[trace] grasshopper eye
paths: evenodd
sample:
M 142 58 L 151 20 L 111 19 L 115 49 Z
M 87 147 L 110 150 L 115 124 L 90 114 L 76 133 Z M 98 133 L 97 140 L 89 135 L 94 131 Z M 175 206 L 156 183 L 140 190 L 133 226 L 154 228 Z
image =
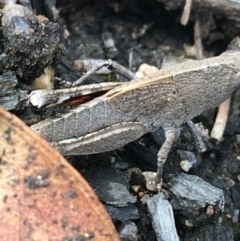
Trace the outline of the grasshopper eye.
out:
M 171 92 L 175 95 L 176 93 L 176 91 Z

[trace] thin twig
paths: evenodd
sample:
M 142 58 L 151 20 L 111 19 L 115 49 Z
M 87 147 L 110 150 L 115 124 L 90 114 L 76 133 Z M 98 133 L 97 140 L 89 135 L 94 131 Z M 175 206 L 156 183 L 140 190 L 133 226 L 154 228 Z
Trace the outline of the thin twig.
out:
M 229 98 L 221 104 L 218 108 L 218 113 L 216 118 L 215 121 L 213 128 L 211 132 L 211 137 L 219 141 L 220 142 L 223 136 L 225 129 L 228 118 L 229 111 L 230 107 L 230 98 Z
M 201 26 L 200 22 L 198 18 L 198 16 L 196 16 L 196 19 L 194 29 L 194 39 L 196 50 L 196 57 L 198 60 L 203 59 L 204 59 L 203 50 L 202 40 L 201 35 Z
M 181 24 L 185 26 L 188 22 L 190 15 L 192 3 L 192 0 L 186 0 L 183 12 L 181 19 Z

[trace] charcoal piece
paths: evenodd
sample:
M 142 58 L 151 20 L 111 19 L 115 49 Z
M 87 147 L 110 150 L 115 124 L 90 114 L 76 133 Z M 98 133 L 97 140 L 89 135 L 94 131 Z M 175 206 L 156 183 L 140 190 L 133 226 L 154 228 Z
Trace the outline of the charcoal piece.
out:
M 51 22 L 44 16 L 36 16 L 29 8 L 12 3 L 8 3 L 1 12 L 3 13 L 2 20 L 2 26 L 4 38 L 4 54 L 1 58 L 1 67 L 6 70 L 16 71 L 17 75 L 22 78 L 23 83 L 29 84 L 36 78 L 43 74 L 46 67 L 52 64 L 56 63 L 56 61 L 60 59 L 62 52 L 64 46 L 60 44 L 59 29 L 59 24 Z
M 180 213 L 187 216 L 189 218 L 194 218 L 190 221 L 198 221 L 209 219 L 209 215 L 206 214 L 208 206 L 213 206 L 214 210 L 214 215 L 211 216 L 216 219 L 219 217 L 219 213 L 224 210 L 224 196 L 222 190 L 213 186 L 206 182 L 202 179 L 194 175 L 189 175 L 182 173 L 173 178 L 168 184 L 170 186 L 169 191 L 171 195 L 171 204 L 174 210 L 176 210 Z
M 225 227 L 220 224 L 216 224 L 214 225 L 209 225 L 201 227 L 199 227 L 194 231 L 188 232 L 183 240 L 186 241 L 214 241 L 234 241 L 234 232 L 232 228 L 230 227 Z
M 88 172 L 86 178 L 90 183 L 93 187 L 99 197 L 104 203 L 112 205 L 119 207 L 123 207 L 128 205 L 130 203 L 135 203 L 136 201 L 136 197 L 132 196 L 128 191 L 129 187 L 128 181 L 125 174 L 112 168 L 106 169 L 108 168 L 102 168 L 104 169 L 93 170 Z
M 175 224 L 172 207 L 171 206 L 162 193 L 159 193 L 147 201 L 147 206 L 149 211 L 152 216 L 152 224 L 156 234 L 157 238 L 158 241 L 178 241 L 179 239 L 176 229 Z
M 28 96 L 27 94 L 27 90 L 23 90 L 19 89 L 18 85 L 18 81 L 14 72 L 10 71 L 9 71 L 4 73 L 4 74 L 0 76 L 0 105 L 6 109 L 9 110 L 21 110 L 25 107 Z
M 119 234 L 119 235 L 122 241 L 138 241 L 138 239 L 137 235 L 138 231 L 137 227 L 135 223 L 131 221 L 127 221 L 123 223 L 119 226 L 118 230 Z
M 121 221 L 123 222 L 129 220 L 133 220 L 141 218 L 137 208 L 132 204 L 129 204 L 125 207 L 114 207 L 109 205 L 105 205 L 105 207 L 107 210 L 112 219 L 116 221 Z

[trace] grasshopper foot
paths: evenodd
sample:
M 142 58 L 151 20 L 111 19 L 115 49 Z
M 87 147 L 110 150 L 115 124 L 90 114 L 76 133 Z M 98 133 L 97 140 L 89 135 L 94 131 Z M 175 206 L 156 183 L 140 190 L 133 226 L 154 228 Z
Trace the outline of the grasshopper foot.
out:
M 52 77 L 52 81 L 59 84 L 61 87 L 68 88 L 72 87 L 72 82 L 67 81 L 62 79 L 58 77 L 54 77 L 53 79 Z
M 160 192 L 162 188 L 162 180 L 163 166 L 166 160 L 173 143 L 175 138 L 175 131 L 176 133 L 175 127 L 169 124 L 164 124 L 163 127 L 164 132 L 166 137 L 165 141 L 161 147 L 159 151 L 157 156 L 158 160 L 157 167 L 157 172 L 144 172 L 142 173 L 144 176 L 146 180 L 146 186 L 148 190 Z

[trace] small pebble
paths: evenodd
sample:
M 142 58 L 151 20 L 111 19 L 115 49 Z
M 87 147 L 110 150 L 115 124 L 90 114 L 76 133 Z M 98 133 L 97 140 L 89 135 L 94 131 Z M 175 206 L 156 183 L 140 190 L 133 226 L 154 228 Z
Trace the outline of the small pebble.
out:
M 155 172 L 145 171 L 147 172 L 143 172 L 142 174 L 144 177 L 146 181 L 146 188 L 151 191 L 155 191 L 156 187 L 155 182 L 157 173 Z
M 236 158 L 239 162 L 240 160 L 240 156 L 237 156 Z
M 185 160 L 183 161 L 181 161 L 180 164 L 181 168 L 186 172 L 190 171 L 189 170 L 192 166 L 192 165 L 189 161 Z
M 215 153 L 211 153 L 210 156 L 211 158 L 215 159 L 216 158 L 216 154 Z
M 215 213 L 214 208 L 212 205 L 210 205 L 207 207 L 206 214 L 209 216 L 211 216 Z
M 188 227 L 193 227 L 192 221 L 191 223 L 189 220 L 185 220 L 185 225 Z
M 228 188 L 233 187 L 235 184 L 234 180 L 230 179 L 231 178 L 226 178 L 225 182 Z
M 125 222 L 120 225 L 118 229 L 119 233 L 119 235 L 122 241 L 136 241 L 138 240 L 137 236 L 138 230 L 136 224 L 133 222 L 128 220 L 128 221 Z

